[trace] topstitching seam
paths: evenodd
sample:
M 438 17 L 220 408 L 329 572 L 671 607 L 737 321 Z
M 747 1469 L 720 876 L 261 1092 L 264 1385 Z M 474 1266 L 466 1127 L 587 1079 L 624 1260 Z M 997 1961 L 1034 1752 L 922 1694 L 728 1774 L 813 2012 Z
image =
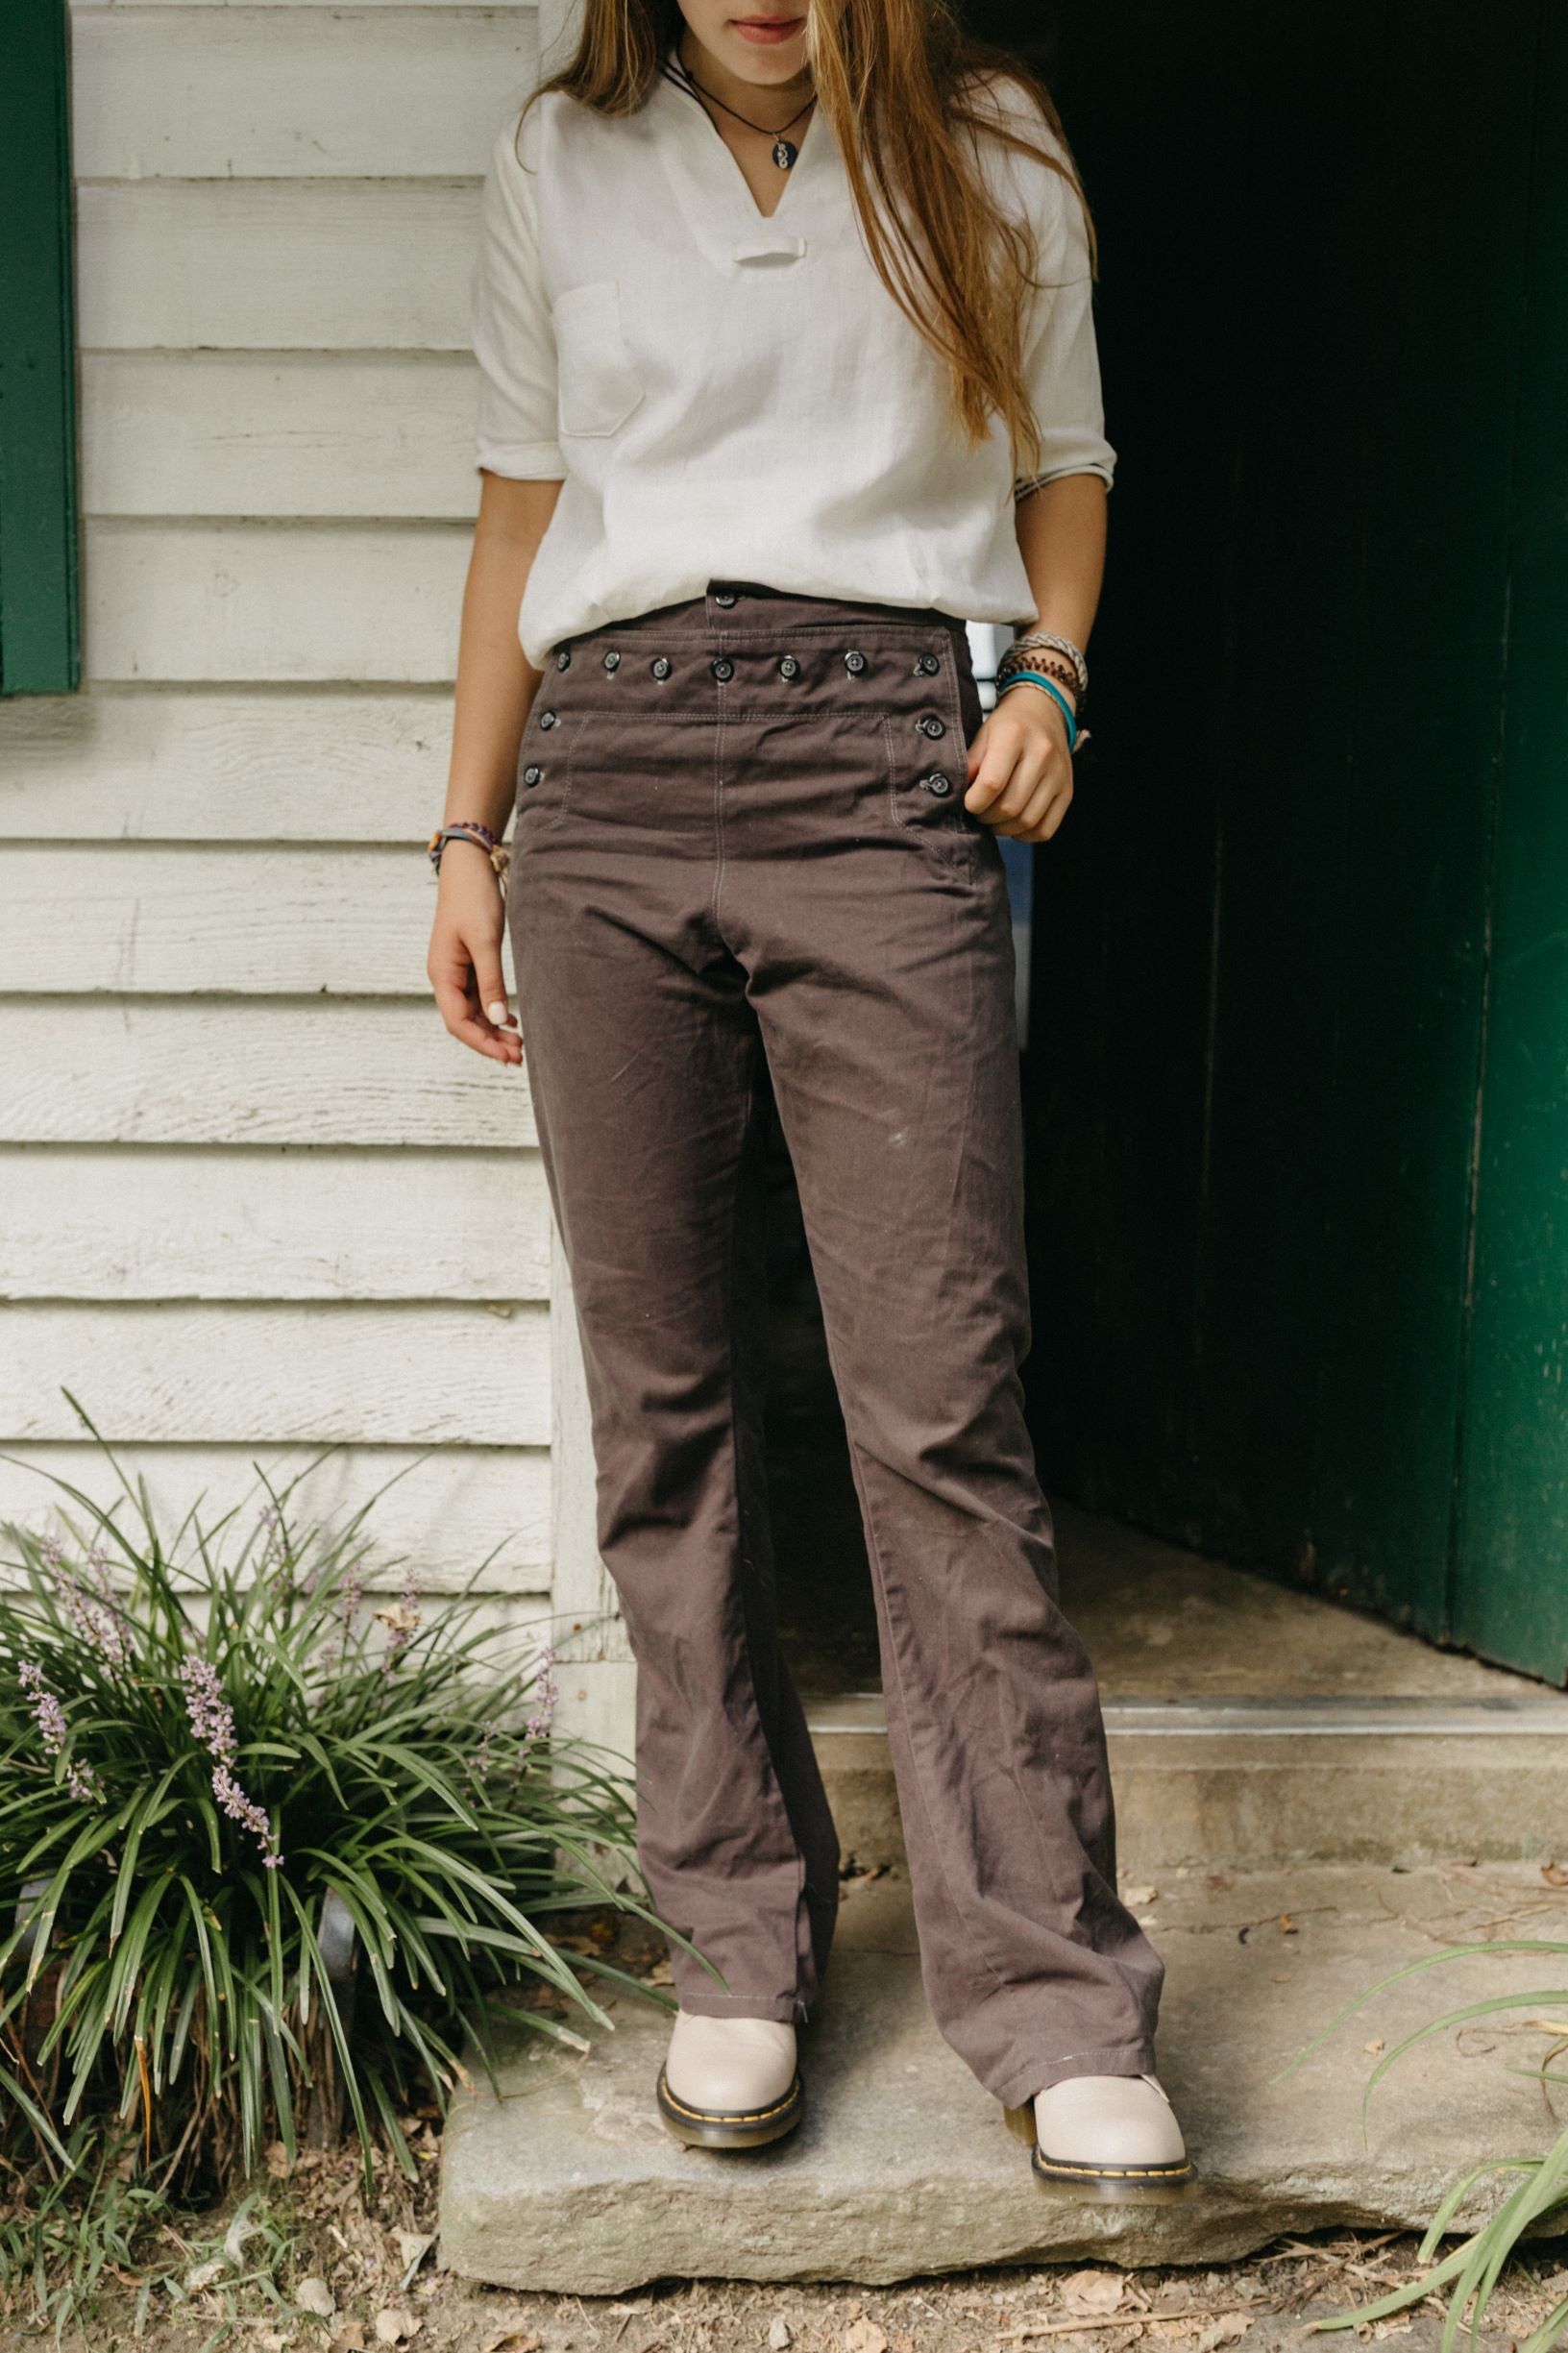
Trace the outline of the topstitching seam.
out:
M 714 814 L 714 874 L 710 896 L 710 920 L 716 933 L 721 937 L 720 903 L 724 858 L 723 782 L 723 735 L 726 714 L 720 710 L 715 719 L 713 810 Z

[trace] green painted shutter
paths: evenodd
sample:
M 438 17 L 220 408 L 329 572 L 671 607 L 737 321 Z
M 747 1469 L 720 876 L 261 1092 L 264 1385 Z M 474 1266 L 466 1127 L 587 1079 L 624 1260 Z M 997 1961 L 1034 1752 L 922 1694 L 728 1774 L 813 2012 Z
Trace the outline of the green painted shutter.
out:
M 74 332 L 71 259 L 71 192 L 65 0 L 0 0 L 0 694 L 70 692 L 80 684 L 75 466 Z
M 1489 894 L 1490 953 L 1452 1631 L 1485 1652 L 1568 1681 L 1568 8 L 1548 0 L 1542 19 L 1529 216 L 1520 241 L 1525 291 L 1510 518 L 1506 694 L 1500 714 L 1496 854 Z

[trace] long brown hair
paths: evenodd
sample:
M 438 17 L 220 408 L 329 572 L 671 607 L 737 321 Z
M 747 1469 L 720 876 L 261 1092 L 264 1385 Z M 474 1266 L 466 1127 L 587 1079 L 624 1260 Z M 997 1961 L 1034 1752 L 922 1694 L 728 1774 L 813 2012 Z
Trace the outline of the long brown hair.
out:
M 1038 75 L 1011 52 L 968 34 L 945 0 L 807 0 L 806 50 L 818 101 L 840 148 L 871 262 L 894 302 L 947 368 L 954 418 L 971 449 L 983 441 L 994 413 L 1008 428 L 1016 478 L 1026 478 L 1039 462 L 1040 444 L 1021 367 L 1020 322 L 1038 260 L 1027 225 L 996 202 L 983 177 L 973 139 L 981 130 L 1059 173 L 1083 208 L 1092 268 L 1095 251 L 1092 226 L 1051 95 Z M 527 102 L 557 89 L 609 116 L 641 108 L 685 21 L 674 0 L 586 0 L 581 34 L 571 62 L 539 85 Z M 1062 154 L 1016 133 L 985 92 L 991 75 L 1006 77 L 1037 110 Z

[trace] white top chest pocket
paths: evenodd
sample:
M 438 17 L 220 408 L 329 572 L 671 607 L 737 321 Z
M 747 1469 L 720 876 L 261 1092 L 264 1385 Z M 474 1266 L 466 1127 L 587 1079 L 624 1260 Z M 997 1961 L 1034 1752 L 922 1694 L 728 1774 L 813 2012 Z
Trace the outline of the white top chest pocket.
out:
M 619 282 L 609 279 L 570 287 L 557 297 L 550 312 L 556 344 L 559 430 L 565 436 L 595 436 L 614 433 L 625 421 L 644 398 L 644 386 L 627 349 L 622 326 Z

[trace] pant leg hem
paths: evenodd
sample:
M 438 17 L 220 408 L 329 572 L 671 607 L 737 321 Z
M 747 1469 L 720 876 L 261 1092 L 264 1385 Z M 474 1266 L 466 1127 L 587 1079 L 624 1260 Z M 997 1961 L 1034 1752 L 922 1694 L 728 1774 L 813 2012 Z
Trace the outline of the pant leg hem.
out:
M 1083 2049 L 1053 2060 L 1037 2058 L 1027 2063 L 997 2083 L 986 2085 L 1006 2107 L 1026 2106 L 1036 2095 L 1065 2080 L 1090 2075 L 1138 2075 L 1155 2072 L 1155 2058 L 1152 2041 L 1146 2041 Z
M 689 1994 L 683 1990 L 679 1994 L 679 2009 L 691 2016 L 718 2018 L 754 2018 L 791 2024 L 801 2023 L 807 2014 L 804 1998 L 791 1995 L 772 1998 L 765 1996 L 724 1995 L 695 1990 Z

